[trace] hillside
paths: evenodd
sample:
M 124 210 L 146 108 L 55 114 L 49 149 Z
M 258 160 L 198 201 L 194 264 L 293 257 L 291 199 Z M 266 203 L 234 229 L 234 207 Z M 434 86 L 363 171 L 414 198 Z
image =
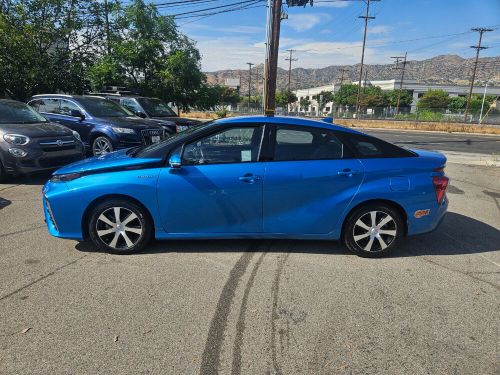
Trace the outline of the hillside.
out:
M 418 61 L 414 60 L 408 61 L 405 75 L 405 79 L 410 79 L 428 83 L 441 83 L 468 84 L 474 59 L 466 59 L 456 55 L 440 55 L 430 59 Z M 350 72 L 345 74 L 344 79 L 357 82 L 359 75 L 359 64 L 351 65 L 328 66 L 324 68 L 312 69 L 296 68 L 292 69 L 292 90 L 325 85 L 335 82 L 339 82 L 342 68 L 348 68 Z M 500 81 L 500 57 L 485 57 L 480 59 L 476 76 L 476 80 L 492 80 Z M 224 84 L 226 78 L 241 78 L 242 93 L 246 93 L 248 89 L 248 70 L 224 70 L 206 73 L 209 83 Z M 392 64 L 385 65 L 366 65 L 368 72 L 367 80 L 380 80 L 398 78 L 401 71 L 394 70 Z M 257 74 L 262 75 L 263 65 L 253 67 L 252 82 L 252 93 L 262 91 L 262 82 L 256 82 Z M 287 70 L 279 68 L 278 73 L 278 88 L 283 89 L 287 88 L 288 76 Z

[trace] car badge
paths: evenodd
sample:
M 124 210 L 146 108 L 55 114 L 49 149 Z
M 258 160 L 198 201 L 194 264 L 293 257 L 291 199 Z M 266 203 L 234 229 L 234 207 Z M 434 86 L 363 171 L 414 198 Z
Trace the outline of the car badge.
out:
M 425 209 L 423 210 L 419 210 L 415 211 L 414 216 L 417 219 L 430 214 L 430 209 Z
M 62 146 L 63 145 L 63 141 L 61 140 L 57 140 L 56 143 L 58 146 Z

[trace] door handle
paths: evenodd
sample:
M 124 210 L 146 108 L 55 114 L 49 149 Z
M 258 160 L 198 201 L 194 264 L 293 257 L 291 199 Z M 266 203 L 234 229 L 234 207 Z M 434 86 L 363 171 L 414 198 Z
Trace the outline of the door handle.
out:
M 252 183 L 256 182 L 254 181 L 258 181 L 261 179 L 260 176 L 256 176 L 252 174 L 249 173 L 239 177 L 239 180 L 243 182 Z
M 342 171 L 338 171 L 337 174 L 341 176 L 351 177 L 356 174 L 358 174 L 361 172 L 357 170 L 352 170 L 349 168 L 343 170 Z

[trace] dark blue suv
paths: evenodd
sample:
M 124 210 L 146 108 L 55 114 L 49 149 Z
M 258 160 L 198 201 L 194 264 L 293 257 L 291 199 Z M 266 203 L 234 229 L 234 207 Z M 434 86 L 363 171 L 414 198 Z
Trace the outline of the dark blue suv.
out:
M 28 103 L 51 121 L 62 124 L 79 133 L 82 141 L 87 149 L 94 155 L 100 155 L 120 149 L 159 142 L 171 134 L 170 126 L 175 126 L 174 123 L 161 125 L 154 121 L 140 118 L 121 106 L 107 99 L 97 96 L 86 96 L 55 94 L 48 95 L 35 95 Z

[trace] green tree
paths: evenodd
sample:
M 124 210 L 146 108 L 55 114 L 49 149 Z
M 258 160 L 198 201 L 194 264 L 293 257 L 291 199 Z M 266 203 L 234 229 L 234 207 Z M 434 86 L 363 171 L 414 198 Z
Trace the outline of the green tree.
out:
M 353 106 L 356 104 L 356 100 L 357 96 L 358 86 L 354 84 L 343 84 L 340 88 L 333 96 L 334 101 L 336 104 Z
M 370 87 L 365 87 L 360 98 L 360 106 L 365 107 L 383 107 L 387 105 L 386 97 L 384 93 L 380 87 L 376 86 L 368 86 Z
M 2 3 L 0 11 L 0 90 L 6 90 L 16 99 L 24 100 L 37 93 L 62 91 L 81 92 L 88 86 L 85 77 L 85 70 L 95 59 L 103 44 L 104 33 L 103 22 L 103 3 L 91 0 L 14 0 Z M 110 8 L 116 7 L 117 1 L 110 0 Z
M 450 102 L 450 98 L 447 92 L 443 90 L 428 90 L 417 103 L 417 109 L 426 109 L 434 111 L 438 111 L 447 108 Z
M 334 100 L 334 94 L 332 91 L 324 90 L 314 97 L 317 101 L 321 111 L 322 110 L 323 110 L 327 103 L 335 101 Z
M 300 99 L 299 104 L 301 109 L 307 110 L 309 107 L 311 103 L 311 101 L 306 97 L 304 97 Z
M 397 105 L 398 94 L 400 94 L 400 107 L 410 107 L 413 101 L 413 98 L 409 91 L 396 89 L 397 90 L 392 90 L 385 92 L 386 97 L 387 105 L 394 107 L 398 106 Z
M 458 97 L 451 97 L 449 101 L 448 108 L 450 110 L 456 112 L 465 109 L 467 99 L 468 98 L 456 96 Z
M 279 106 L 284 107 L 293 102 L 297 101 L 297 97 L 296 96 L 293 92 L 289 91 L 281 91 L 276 94 L 276 104 Z

